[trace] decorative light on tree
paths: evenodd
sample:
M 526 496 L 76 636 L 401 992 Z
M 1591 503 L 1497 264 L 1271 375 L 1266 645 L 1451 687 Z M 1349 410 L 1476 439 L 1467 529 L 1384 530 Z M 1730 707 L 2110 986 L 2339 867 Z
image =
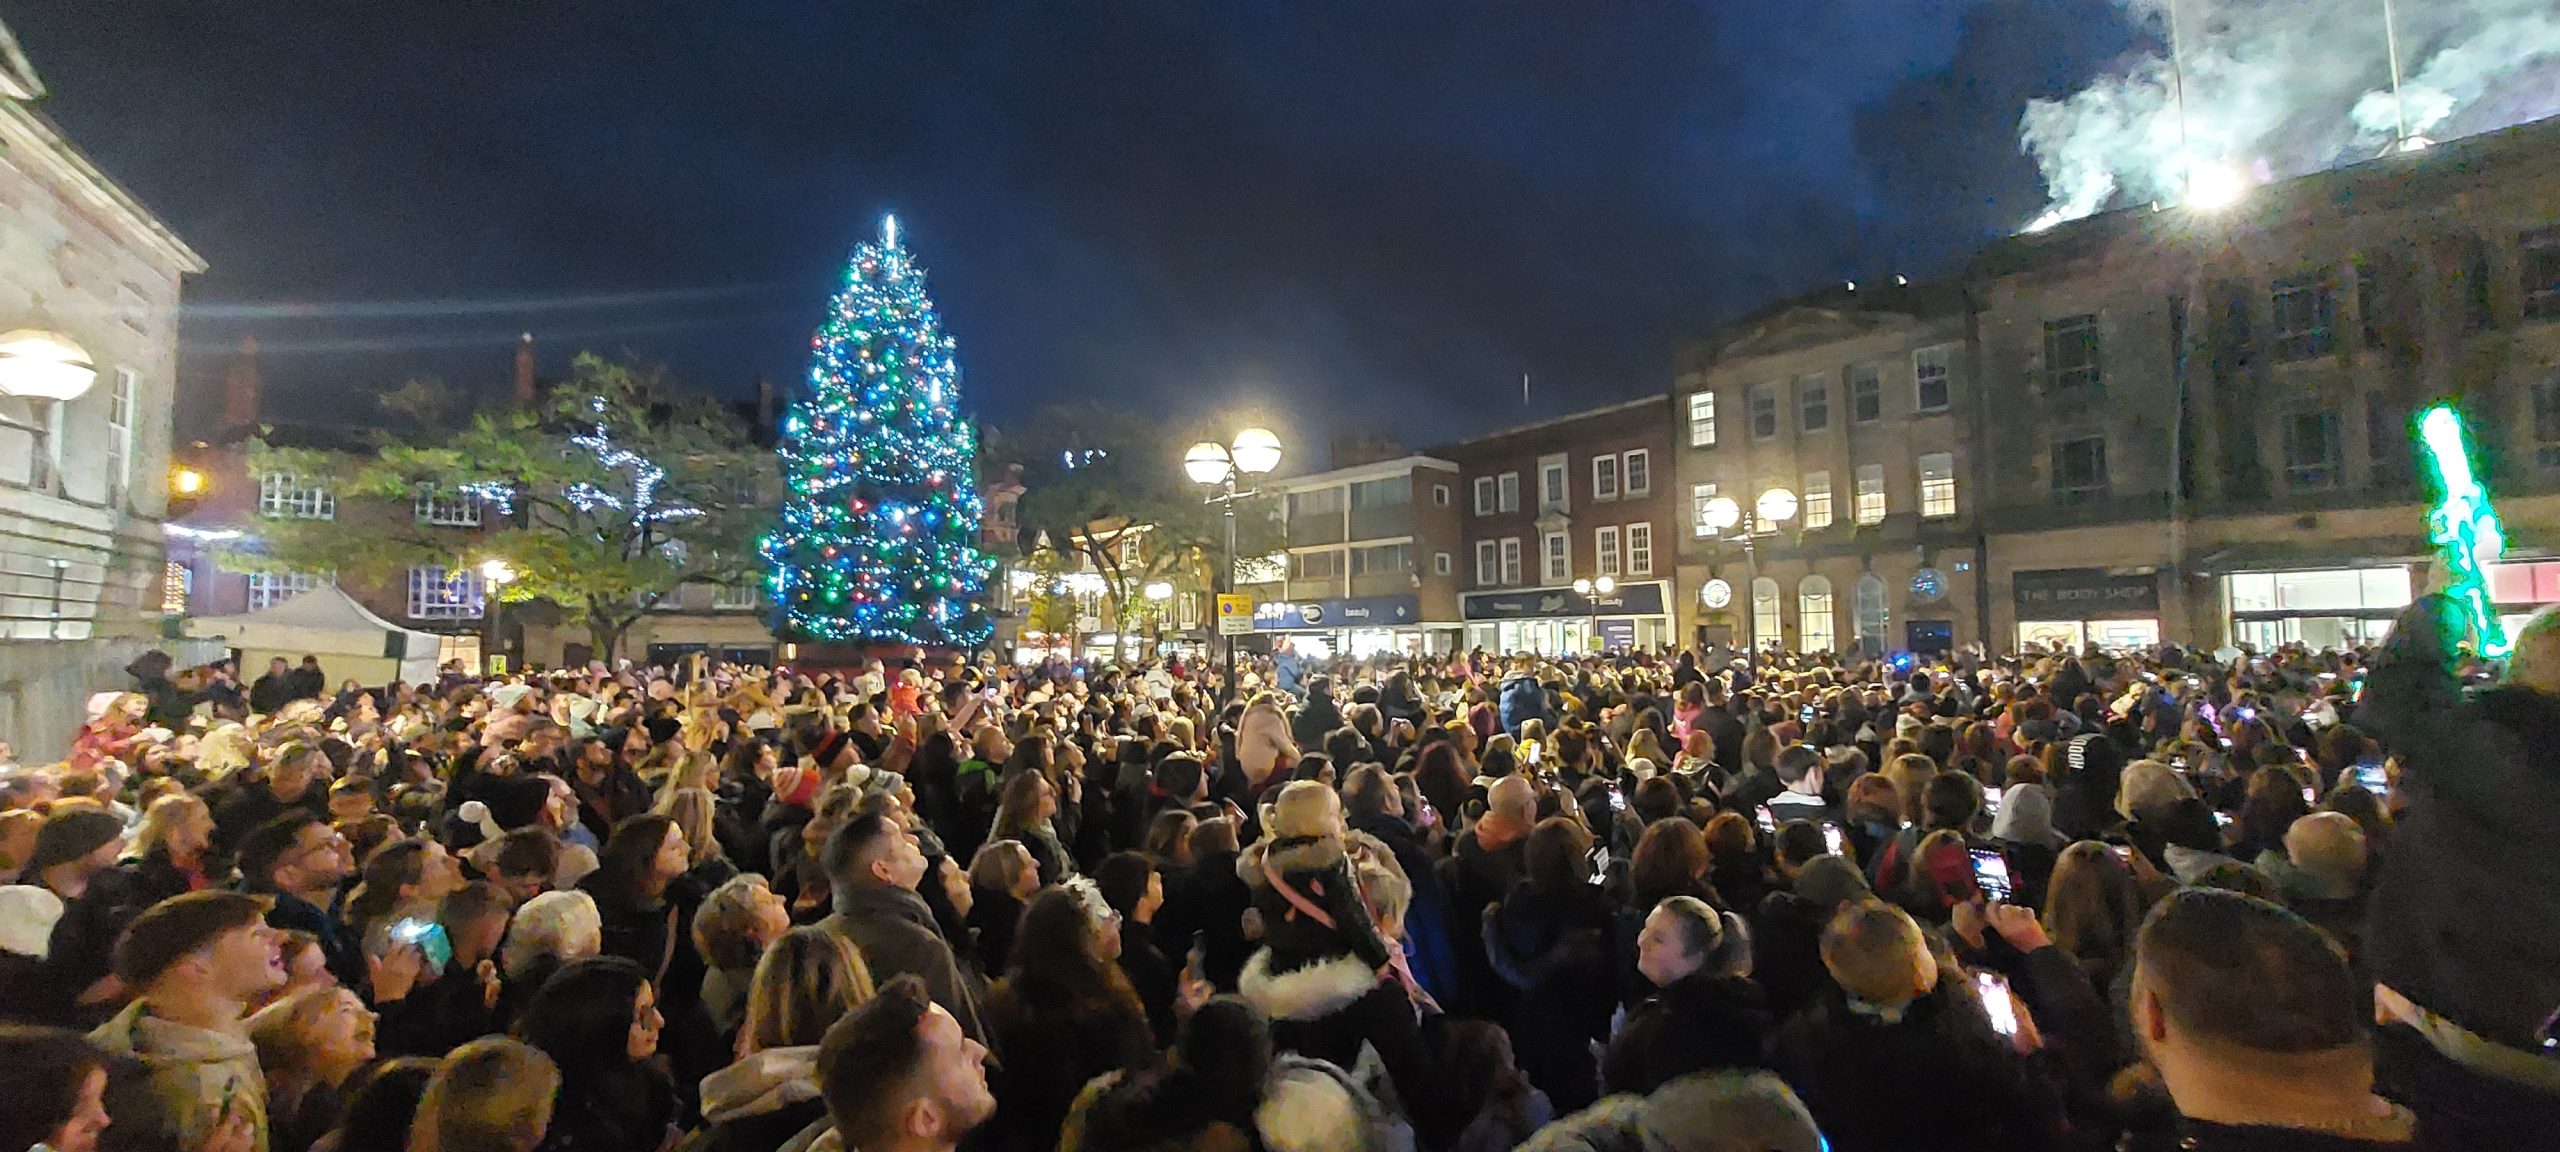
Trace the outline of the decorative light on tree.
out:
M 775 526 L 762 541 L 780 636 L 796 639 L 976 647 L 992 635 L 983 589 L 995 566 L 977 547 L 983 506 L 975 485 L 976 430 L 957 413 L 958 372 L 952 339 L 942 329 L 922 272 L 900 242 L 893 217 L 884 219 L 879 244 L 859 244 L 814 343 L 808 398 L 793 405 L 782 424 L 780 471 L 789 489 Z

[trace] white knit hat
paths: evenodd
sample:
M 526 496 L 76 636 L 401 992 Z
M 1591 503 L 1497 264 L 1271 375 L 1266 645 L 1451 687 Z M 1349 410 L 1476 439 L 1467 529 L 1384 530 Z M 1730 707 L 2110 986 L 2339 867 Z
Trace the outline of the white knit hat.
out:
M 47 957 L 53 928 L 64 912 L 63 901 L 49 890 L 33 885 L 0 885 L 0 950 L 30 956 L 40 960 Z

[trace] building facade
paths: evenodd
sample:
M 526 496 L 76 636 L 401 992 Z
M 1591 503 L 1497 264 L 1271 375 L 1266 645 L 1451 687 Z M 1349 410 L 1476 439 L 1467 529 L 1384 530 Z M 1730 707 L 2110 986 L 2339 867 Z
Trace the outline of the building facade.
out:
M 1676 536 L 1683 636 L 1694 643 L 1878 654 L 1890 650 L 1943 651 L 1979 630 L 1974 594 L 1981 540 L 1970 444 L 1977 407 L 1962 290 L 1952 285 L 1846 287 L 1783 303 L 1681 350 L 1672 393 L 1677 486 L 1684 515 Z M 1719 498 L 1739 506 L 1739 522 L 1718 526 L 1709 513 Z
M 1463 549 L 1454 561 L 1464 646 L 1494 652 L 1580 653 L 1596 649 L 1651 650 L 1680 643 L 1674 624 L 1677 546 L 1673 532 L 1684 524 L 1677 486 L 1667 397 L 1656 395 L 1469 439 L 1429 454 L 1458 465 L 1456 500 Z
M 1454 462 L 1428 455 L 1403 455 L 1257 485 L 1276 498 L 1285 548 L 1274 578 L 1249 588 L 1256 601 L 1254 628 L 1258 636 L 1287 639 L 1294 651 L 1319 658 L 1342 654 L 1359 659 L 1383 653 L 1442 654 L 1455 650 L 1461 638 L 1459 575 L 1466 546 L 1462 531 L 1460 467 Z
M 101 687 L 129 683 L 121 667 L 140 652 L 159 646 L 183 661 L 199 655 L 185 643 L 161 641 L 164 516 L 178 351 L 176 315 L 184 276 L 204 271 L 205 263 L 131 194 L 114 182 L 35 109 L 45 86 L 5 28 L 0 28 L 0 326 L 12 353 L 0 367 L 0 736 L 36 763 L 63 753 L 83 719 L 82 703 Z M 34 365 L 17 353 L 15 336 L 40 334 L 70 373 L 45 382 L 19 376 Z

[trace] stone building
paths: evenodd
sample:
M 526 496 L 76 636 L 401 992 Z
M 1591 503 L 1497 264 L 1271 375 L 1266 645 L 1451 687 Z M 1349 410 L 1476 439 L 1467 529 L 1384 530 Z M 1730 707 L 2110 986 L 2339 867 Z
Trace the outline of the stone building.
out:
M 1296 651 L 1319 657 L 1340 653 L 1363 658 L 1377 653 L 1436 654 L 1454 651 L 1460 639 L 1459 573 L 1466 548 L 1461 530 L 1459 465 L 1432 455 L 1400 455 L 1257 484 L 1277 499 L 1285 542 L 1285 569 L 1277 582 L 1255 586 L 1257 635 L 1289 638 Z
M 160 640 L 164 567 L 162 538 L 178 348 L 176 315 L 183 276 L 204 271 L 204 261 L 134 197 L 97 167 L 36 107 L 46 88 L 5 28 L 0 28 L 0 333 L 0 455 L 0 739 L 38 763 L 64 752 L 82 719 L 81 703 L 100 687 L 130 683 L 120 669 L 140 651 L 162 646 L 183 662 L 199 655 L 186 644 Z

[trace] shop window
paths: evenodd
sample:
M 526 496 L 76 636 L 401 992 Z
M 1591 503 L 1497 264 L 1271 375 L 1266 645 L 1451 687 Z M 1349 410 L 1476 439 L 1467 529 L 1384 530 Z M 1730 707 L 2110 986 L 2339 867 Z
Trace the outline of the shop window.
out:
M 1800 414 L 1800 434 L 1810 434 L 1828 429 L 1830 405 L 1827 377 L 1819 375 L 1809 375 L 1800 379 L 1797 384 Z
M 1917 459 L 1921 513 L 1924 518 L 1952 517 L 1958 513 L 1956 485 L 1952 453 L 1924 453 Z
M 1805 577 L 1799 584 L 1799 650 L 1806 652 L 1834 651 L 1837 646 L 1836 626 L 1832 588 L 1826 577 L 1817 574 Z
M 1691 447 L 1713 447 L 1717 442 L 1716 410 L 1716 396 L 1712 390 L 1701 390 L 1690 395 L 1688 399 L 1688 441 Z
M 1751 388 L 1748 397 L 1748 415 L 1752 437 L 1756 440 L 1771 440 L 1776 438 L 1779 429 L 1778 396 L 1779 383 L 1764 383 Z
M 1952 367 L 1957 345 L 1946 344 L 1920 349 L 1914 355 L 1915 379 L 1915 407 L 1921 413 L 1941 412 L 1951 407 Z
M 1847 387 L 1853 423 L 1873 423 L 1881 418 L 1881 384 L 1879 371 L 1875 365 L 1863 364 L 1850 367 L 1847 371 Z
M 1775 578 L 1761 577 L 1753 581 L 1751 595 L 1755 643 L 1761 647 L 1783 647 L 1782 625 L 1779 586 Z
M 2043 334 L 2045 387 L 2049 391 L 2101 386 L 2100 337 L 2096 314 L 2080 314 L 2046 321 Z
M 2296 361 L 2327 355 L 2332 349 L 2335 310 L 2332 286 L 2324 269 L 2276 281 L 2272 291 L 2272 335 L 2275 354 L 2279 360 Z
M 2055 503 L 2065 505 L 2080 504 L 2104 499 L 2108 493 L 2109 480 L 2106 444 L 2103 437 L 2092 436 L 2057 442 L 2052 451 L 2053 458 L 2051 486 Z
M 1859 465 L 1855 475 L 1855 504 L 1853 509 L 1855 521 L 1859 526 L 1870 526 L 1881 523 L 1887 515 L 1887 504 L 1883 466 L 1879 465 Z
M 2285 419 L 2283 439 L 2284 460 L 2288 486 L 2296 490 L 2324 489 L 2336 486 L 2339 478 L 2339 442 L 2337 414 L 2330 410 L 2290 414 Z
M 1833 523 L 1834 518 L 1831 482 L 1827 471 L 1816 471 L 1803 474 L 1800 514 L 1804 528 L 1808 530 L 1826 528 Z

